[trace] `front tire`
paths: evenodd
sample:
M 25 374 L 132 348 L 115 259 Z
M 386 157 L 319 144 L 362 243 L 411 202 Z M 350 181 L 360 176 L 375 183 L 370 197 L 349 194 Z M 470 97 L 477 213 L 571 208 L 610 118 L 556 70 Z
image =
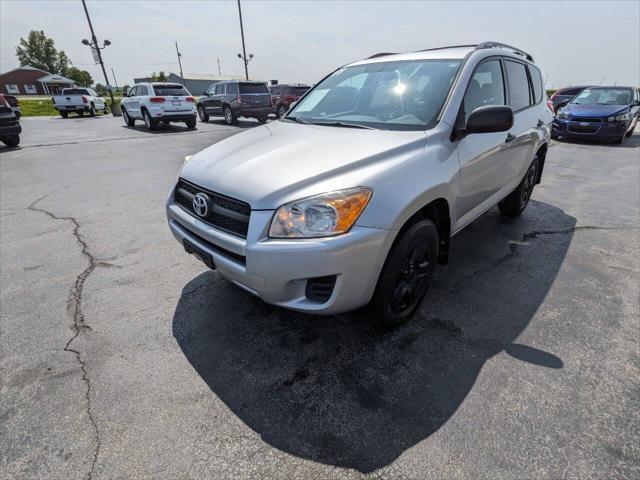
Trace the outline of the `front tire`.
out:
M 510 217 L 518 217 L 524 210 L 528 204 L 532 194 L 533 189 L 537 181 L 539 164 L 538 156 L 536 155 L 531 163 L 527 172 L 517 188 L 501 201 L 498 204 L 501 214 Z
M 93 104 L 92 103 L 89 110 L 89 114 L 91 117 L 95 117 L 96 116 L 96 112 L 95 105 Z
M 225 122 L 227 125 L 231 125 L 235 124 L 237 120 L 237 119 L 229 105 L 225 106 L 223 111 L 224 115 Z
M 209 120 L 209 116 L 205 110 L 203 105 L 199 105 L 197 108 L 197 110 L 200 121 L 204 122 L 208 122 Z
M 157 127 L 157 121 L 151 118 L 149 112 L 145 110 L 143 113 L 143 117 L 145 124 L 146 128 L 151 131 L 155 130 Z
M 135 119 L 131 118 L 126 110 L 127 109 L 122 109 L 123 119 L 126 126 L 130 127 L 134 127 L 135 125 Z
M 378 325 L 390 329 L 398 327 L 407 322 L 419 306 L 430 285 L 438 256 L 439 235 L 435 224 L 427 219 L 421 219 L 410 225 L 398 238 L 388 255 L 378 281 L 370 304 L 368 308 L 371 315 Z
M 262 124 L 266 123 L 268 119 L 268 115 L 262 115 L 264 116 L 257 117 L 257 121 L 261 124 Z

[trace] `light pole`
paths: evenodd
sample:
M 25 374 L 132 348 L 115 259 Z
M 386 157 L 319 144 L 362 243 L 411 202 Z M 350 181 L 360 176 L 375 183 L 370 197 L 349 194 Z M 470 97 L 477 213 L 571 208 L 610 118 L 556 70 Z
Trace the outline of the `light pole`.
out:
M 242 54 L 238 53 L 238 58 L 242 59 L 244 63 L 245 73 L 246 80 L 249 80 L 248 71 L 248 65 L 249 61 L 253 58 L 253 54 L 250 54 L 248 59 L 246 52 L 243 25 L 241 7 L 240 0 L 237 0 L 241 32 L 242 46 Z
M 92 38 L 91 42 L 86 39 L 82 39 L 82 44 L 90 46 L 97 60 L 100 64 L 107 85 L 110 84 L 104 65 L 101 54 L 101 50 L 112 44 L 110 41 L 105 39 L 102 47 L 99 46 L 89 15 L 85 0 L 82 0 L 83 6 L 89 26 Z M 111 100 L 111 111 L 114 116 L 120 116 L 122 111 L 116 106 L 112 91 L 109 88 L 109 92 Z
M 179 51 L 177 41 L 175 43 L 178 61 L 179 62 L 180 74 L 182 81 L 183 86 L 184 84 L 184 79 L 182 67 L 181 62 L 181 58 L 182 54 Z
M 116 89 L 117 92 L 118 90 L 118 86 L 117 81 L 114 70 L 115 69 L 111 68 L 112 74 L 113 76 Z

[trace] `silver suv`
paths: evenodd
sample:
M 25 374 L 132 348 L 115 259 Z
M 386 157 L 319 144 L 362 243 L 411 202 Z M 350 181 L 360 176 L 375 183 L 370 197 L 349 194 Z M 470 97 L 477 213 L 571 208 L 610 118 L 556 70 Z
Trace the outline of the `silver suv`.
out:
M 381 54 L 338 68 L 313 87 L 281 120 L 235 135 L 186 159 L 168 199 L 167 212 L 171 231 L 185 249 L 237 285 L 274 305 L 315 314 L 333 314 L 369 305 L 371 315 L 388 328 L 404 323 L 415 311 L 428 288 L 436 264 L 447 262 L 450 238 L 497 203 L 503 215 L 518 217 L 528 204 L 534 185 L 540 182 L 549 143 L 552 114 L 546 103 L 541 74 L 529 54 L 504 44 L 486 42 L 478 45 L 449 47 L 401 54 Z

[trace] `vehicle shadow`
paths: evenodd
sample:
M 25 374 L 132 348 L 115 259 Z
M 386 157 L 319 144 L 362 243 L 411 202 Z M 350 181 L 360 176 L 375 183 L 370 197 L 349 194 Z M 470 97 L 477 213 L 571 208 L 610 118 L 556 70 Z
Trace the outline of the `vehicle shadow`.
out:
M 122 128 L 149 134 L 154 135 L 166 133 L 191 132 L 197 131 L 197 126 L 193 129 L 189 129 L 182 123 L 158 124 L 154 130 L 147 129 L 144 123 L 137 123 L 132 127 L 125 125 L 121 125 Z
M 608 146 L 616 148 L 640 148 L 640 133 L 634 132 L 631 136 L 624 139 L 622 144 L 617 144 L 607 141 L 596 139 L 565 137 L 553 140 L 556 142 L 578 145 L 590 145 L 588 146 L 597 145 Z M 637 131 L 640 127 L 636 127 Z
M 534 347 L 513 343 L 533 318 L 554 281 L 571 242 L 576 220 L 559 209 L 546 203 L 532 202 L 524 216 L 515 221 L 503 222 L 495 210 L 488 213 L 453 239 L 450 265 L 441 267 L 421 308 L 409 324 L 393 332 L 384 332 L 372 327 L 363 313 L 317 318 L 269 306 L 211 272 L 201 274 L 185 286 L 174 313 L 173 334 L 190 364 L 216 395 L 268 444 L 290 454 L 322 463 L 369 472 L 393 462 L 401 453 L 433 434 L 453 416 L 471 390 L 482 367 L 492 357 L 503 352 L 519 360 L 554 369 L 563 367 L 562 359 Z
M 238 119 L 236 123 L 231 126 L 242 129 L 251 128 L 261 125 L 257 120 L 251 119 Z M 204 123 L 224 126 L 228 126 L 223 118 L 217 119 L 219 118 L 211 118 L 206 122 L 201 122 Z M 197 120 L 200 122 L 202 120 Z M 268 120 L 272 120 L 271 118 Z

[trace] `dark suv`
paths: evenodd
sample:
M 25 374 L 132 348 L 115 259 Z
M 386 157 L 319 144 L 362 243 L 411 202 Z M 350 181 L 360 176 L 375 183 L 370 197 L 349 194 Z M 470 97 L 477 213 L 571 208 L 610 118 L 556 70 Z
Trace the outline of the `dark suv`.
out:
M 296 102 L 308 91 L 310 87 L 306 85 L 299 84 L 284 85 L 275 85 L 268 87 L 271 94 L 271 100 L 274 114 L 279 118 L 283 117 L 291 106 L 291 103 Z
M 556 114 L 559 109 L 571 101 L 572 99 L 586 88 L 589 86 L 584 86 L 574 86 L 562 88 L 558 89 L 550 98 L 550 99 L 553 104 L 553 109 Z
M 211 85 L 198 100 L 197 105 L 198 114 L 201 121 L 207 122 L 210 116 L 223 116 L 227 124 L 234 124 L 239 116 L 255 118 L 261 123 L 265 122 L 272 110 L 269 91 L 265 83 L 252 81 L 223 81 Z

